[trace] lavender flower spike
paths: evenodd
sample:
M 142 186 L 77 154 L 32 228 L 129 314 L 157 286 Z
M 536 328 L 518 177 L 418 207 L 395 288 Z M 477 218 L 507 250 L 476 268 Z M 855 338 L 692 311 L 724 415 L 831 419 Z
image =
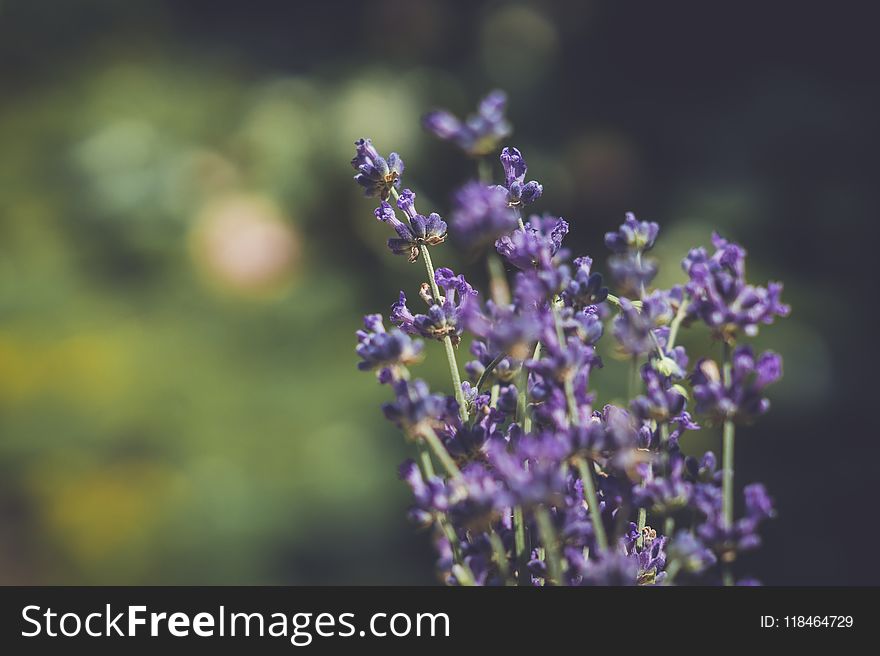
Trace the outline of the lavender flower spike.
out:
M 397 233 L 399 237 L 389 239 L 387 245 L 394 254 L 406 254 L 410 262 L 415 262 L 419 257 L 421 245 L 439 245 L 446 239 L 447 226 L 438 214 L 432 213 L 426 217 L 416 211 L 414 204 L 415 195 L 411 190 L 407 189 L 400 194 L 397 205 L 408 217 L 408 224 L 402 222 L 397 218 L 391 205 L 384 200 L 374 212 L 377 219 L 392 226 Z
M 364 323 L 365 329 L 357 331 L 358 343 L 355 351 L 361 359 L 357 367 L 362 370 L 368 370 L 379 369 L 378 375 L 381 382 L 388 382 L 398 377 L 398 369 L 419 361 L 422 357 L 423 343 L 413 340 L 401 330 L 396 328 L 386 332 L 383 322 L 382 316 L 378 314 L 364 316 Z
M 470 156 L 483 156 L 493 151 L 501 140 L 510 135 L 511 127 L 504 114 L 507 98 L 504 92 L 496 90 L 491 92 L 480 102 L 477 114 L 469 115 L 463 122 L 446 110 L 435 110 L 425 115 L 422 120 L 423 126 L 441 140 L 452 142 Z
M 782 376 L 782 358 L 770 351 L 758 355 L 742 340 L 789 311 L 780 301 L 781 284 L 756 287 L 745 282 L 745 250 L 714 234 L 714 254 L 697 247 L 682 262 L 687 279 L 666 288 L 649 288 L 659 269 L 651 256 L 660 228 L 629 213 L 618 229 L 605 235 L 613 297 L 588 255 L 573 259 L 562 243 L 571 226 L 560 217 L 533 215 L 519 228 L 520 209 L 542 195 L 538 182 L 526 182 L 527 167 L 521 151 L 508 146 L 501 154 L 504 185 L 467 182 L 454 194 L 450 225 L 457 242 L 473 255 L 492 242 L 503 260 L 490 260 L 490 278 L 504 278 L 512 293 L 484 300 L 464 276 L 444 267 L 434 268 L 428 247 L 444 242 L 447 224 L 437 214 L 423 215 L 416 209 L 414 192 L 404 188 L 393 204 L 386 199 L 398 186 L 402 164 L 395 155 L 384 161 L 367 140 L 360 141 L 354 164 L 366 193 L 382 199 L 374 214 L 395 232 L 388 248 L 414 261 L 423 256 L 430 281 L 420 284 L 421 312 L 410 309 L 404 290 L 392 307 L 387 331 L 380 315 L 366 315 L 356 348 L 360 370 L 374 370 L 394 395 L 382 408 L 387 418 L 422 449 L 418 466 L 410 459 L 399 470 L 414 499 L 409 518 L 432 531 L 438 580 L 449 585 L 716 585 L 750 581 L 749 564 L 738 555 L 760 545 L 760 524 L 776 515 L 769 495 L 761 484 L 734 486 L 734 430 L 769 410 L 766 387 Z M 509 134 L 504 94 L 495 91 L 482 101 L 478 114 L 463 121 L 442 110 L 424 117 L 427 129 L 473 156 L 485 156 Z M 411 379 L 408 367 L 428 351 L 417 337 L 443 342 L 453 384 L 444 394 L 432 391 L 424 381 Z M 706 340 L 689 340 L 696 365 L 676 337 L 697 321 L 725 341 L 725 363 L 709 360 Z M 605 360 L 618 357 L 631 361 L 630 392 L 619 401 L 607 403 L 622 391 L 606 388 Z M 720 426 L 722 454 L 688 452 L 696 446 L 683 435 L 702 427 Z M 471 380 L 461 383 L 454 347 L 466 339 L 474 358 L 464 366 Z M 741 492 L 743 513 L 737 517 L 733 498 Z M 611 331 L 615 344 L 599 343 Z M 620 310 L 613 317 L 607 299 Z
M 657 274 L 657 261 L 642 255 L 653 247 L 659 232 L 659 224 L 652 222 L 638 221 L 633 213 L 627 213 L 624 223 L 620 225 L 617 231 L 605 233 L 605 244 L 615 254 L 609 258 L 608 265 L 611 276 L 618 285 L 620 293 L 625 295 L 642 296 L 646 288 Z
M 759 324 L 771 324 L 776 317 L 786 317 L 791 309 L 780 301 L 782 285 L 778 283 L 769 283 L 766 288 L 747 284 L 745 280 L 745 261 L 746 251 L 740 246 L 713 233 L 712 240 L 716 250 L 710 257 L 704 248 L 692 249 L 681 265 L 691 280 L 686 288 L 692 300 L 689 315 L 706 323 L 720 338 L 731 341 L 740 329 L 748 336 L 757 335 Z
M 355 142 L 356 150 L 356 155 L 351 161 L 353 168 L 359 172 L 354 177 L 356 182 L 364 188 L 366 197 L 378 196 L 381 200 L 387 200 L 392 188 L 400 188 L 400 178 L 404 169 L 404 163 L 397 153 L 392 152 L 387 159 L 381 157 L 373 145 L 370 139 L 361 139 Z
M 406 305 L 407 300 L 404 292 L 400 292 L 399 300 L 392 306 L 391 321 L 405 332 L 411 334 L 417 334 L 429 339 L 442 340 L 449 335 L 454 345 L 459 343 L 464 328 L 463 313 L 463 305 L 468 296 L 474 296 L 478 293 L 468 284 L 462 275 L 456 276 L 449 268 L 438 268 L 435 273 L 435 281 L 439 289 L 443 290 L 445 294 L 433 299 L 428 283 L 423 284 L 420 295 L 429 307 L 426 314 L 413 314 Z
M 659 227 L 657 223 L 653 222 L 638 221 L 633 213 L 628 212 L 622 225 L 614 232 L 605 233 L 605 245 L 614 253 L 623 253 L 629 251 L 638 251 L 643 252 L 652 249 L 659 232 Z
M 527 164 L 520 151 L 515 148 L 506 147 L 502 151 L 500 158 L 505 174 L 505 184 L 497 187 L 506 191 L 508 203 L 512 208 L 529 204 L 540 198 L 543 192 L 543 186 L 535 180 L 525 183 L 525 177 L 527 170 Z
M 517 220 L 508 203 L 508 193 L 505 187 L 488 186 L 476 181 L 466 183 L 453 196 L 453 210 L 451 216 L 452 230 L 459 243 L 473 250 L 494 242 L 497 238 L 515 229 L 517 225 Z
M 723 380 L 717 364 L 713 360 L 704 359 L 699 361 L 691 377 L 698 412 L 708 413 L 720 419 L 750 420 L 764 413 L 769 409 L 770 403 L 763 395 L 764 388 L 782 377 L 782 361 L 779 355 L 768 350 L 756 359 L 751 348 L 747 344 L 733 350 L 730 380 L 726 385 Z

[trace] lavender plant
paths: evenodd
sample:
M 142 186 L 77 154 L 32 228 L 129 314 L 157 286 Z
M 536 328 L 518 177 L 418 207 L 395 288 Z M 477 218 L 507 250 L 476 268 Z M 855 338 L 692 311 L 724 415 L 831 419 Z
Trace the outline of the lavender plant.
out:
M 650 256 L 660 227 L 628 214 L 620 228 L 605 235 L 613 295 L 588 256 L 573 259 L 563 244 L 570 223 L 551 214 L 522 216 L 523 209 L 543 195 L 541 183 L 526 180 L 526 160 L 515 147 L 501 150 L 504 184 L 485 179 L 490 167 L 482 160 L 483 179 L 468 182 L 452 195 L 451 229 L 457 243 L 471 251 L 483 249 L 489 259 L 491 293 L 486 299 L 460 274 L 434 266 L 430 249 L 446 243 L 447 225 L 437 213 L 420 214 L 412 190 L 401 187 L 403 160 L 395 153 L 383 159 L 368 139 L 361 139 L 352 163 L 367 196 L 381 200 L 374 215 L 395 230 L 387 248 L 414 263 L 422 259 L 427 279 L 417 293 L 424 308 L 411 307 L 403 290 L 391 308 L 389 329 L 380 315 L 368 315 L 358 336 L 359 369 L 375 371 L 379 382 L 389 386 L 394 399 L 382 407 L 386 416 L 414 444 L 419 456 L 400 465 L 400 476 L 414 493 L 410 519 L 433 532 L 441 580 L 452 585 L 568 585 L 735 584 L 734 564 L 739 554 L 759 546 L 758 526 L 775 513 L 763 484 L 749 484 L 743 490 L 742 517 L 735 517 L 734 431 L 769 410 L 764 388 L 782 376 L 782 358 L 770 351 L 757 355 L 745 341 L 790 309 L 780 301 L 781 283 L 756 286 L 745 282 L 745 249 L 713 233 L 713 252 L 693 248 L 682 261 L 686 281 L 669 289 L 653 288 L 658 263 Z M 424 126 L 471 157 L 484 158 L 496 150 L 512 130 L 504 114 L 506 96 L 496 90 L 481 102 L 479 112 L 463 122 L 443 110 L 426 115 Z M 593 385 L 601 380 L 602 356 L 612 353 L 630 360 L 633 373 L 629 403 L 597 407 Z M 409 371 L 424 354 L 423 339 L 443 343 L 454 395 L 437 394 Z M 699 322 L 709 327 L 721 359 L 701 358 L 693 364 L 678 340 L 680 330 Z M 687 431 L 719 426 L 722 437 L 721 468 L 713 453 L 686 455 Z M 464 364 L 467 380 L 459 378 L 458 349 L 467 333 L 473 359 Z

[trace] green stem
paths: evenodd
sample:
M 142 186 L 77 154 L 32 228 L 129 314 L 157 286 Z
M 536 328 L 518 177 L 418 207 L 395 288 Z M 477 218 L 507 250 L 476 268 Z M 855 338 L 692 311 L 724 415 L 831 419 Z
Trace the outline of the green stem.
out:
M 639 374 L 638 361 L 637 357 L 633 356 L 630 361 L 630 367 L 628 383 L 628 393 L 629 399 L 634 399 L 638 394 L 641 383 L 641 379 Z
M 446 354 L 454 389 L 454 394 L 459 406 L 459 413 L 463 422 L 468 421 L 468 413 L 461 387 L 461 381 L 453 344 L 451 339 L 447 334 L 443 339 Z M 427 246 L 421 244 L 420 248 L 426 269 L 435 302 L 439 302 L 440 294 L 435 278 L 435 273 L 433 264 Z
M 458 539 L 452 526 L 447 522 L 445 513 L 436 513 L 437 521 L 449 543 L 456 563 L 462 563 L 458 542 Z
M 586 460 L 582 458 L 577 458 L 575 462 L 584 485 L 585 496 L 588 504 L 591 518 L 596 536 L 597 545 L 601 551 L 607 550 L 608 546 L 608 541 L 603 523 L 596 493 L 595 485 L 591 469 L 592 465 Z
M 583 459 L 577 458 L 576 463 L 584 485 L 584 492 L 593 524 L 598 546 L 602 550 L 607 549 L 608 543 L 601 517 L 595 485 L 591 470 L 592 465 Z M 574 427 L 580 425 L 580 414 L 574 393 L 573 382 L 571 376 L 567 376 L 564 383 L 567 404 L 568 408 L 569 420 Z M 560 344 L 564 344 L 564 334 L 559 313 L 555 304 L 551 304 L 557 333 Z
M 557 585 L 563 585 L 563 572 L 556 532 L 553 526 L 551 517 L 548 509 L 544 505 L 536 507 L 535 516 L 541 536 L 545 551 L 548 569 L 548 580 Z
M 490 393 L 490 408 L 496 408 L 498 400 L 500 393 L 500 383 L 496 383 L 492 385 Z
M 528 407 L 527 388 L 528 374 L 523 366 L 520 368 L 517 380 L 518 393 L 517 406 L 517 420 L 523 428 L 524 432 L 529 432 L 531 429 L 531 420 L 528 416 L 527 407 Z M 528 428 L 525 427 L 528 421 Z
M 507 353 L 502 352 L 491 361 L 484 370 L 477 381 L 476 386 L 477 390 L 480 391 L 487 378 L 500 362 L 503 358 L 507 357 Z
M 580 425 L 580 413 L 574 392 L 573 381 L 573 376 L 569 374 L 565 376 L 564 383 L 564 390 L 568 409 L 569 419 L 572 425 Z M 554 319 L 558 342 L 561 349 L 566 343 L 565 337 L 558 308 L 554 302 L 551 302 L 551 308 Z
M 569 377 L 567 377 L 564 383 L 564 389 L 566 398 L 566 402 L 569 409 L 569 418 L 572 425 L 580 425 L 580 416 L 579 411 L 574 393 L 573 380 Z
M 491 184 L 492 180 L 492 174 L 491 165 L 485 157 L 480 157 L 476 159 L 479 180 L 484 184 Z
M 510 292 L 506 275 L 501 259 L 495 253 L 491 252 L 487 256 L 487 267 L 489 276 L 490 288 L 490 296 L 497 305 L 502 306 L 507 306 L 510 302 Z
M 493 553 L 494 558 L 500 570 L 502 577 L 511 585 L 509 565 L 507 554 L 500 537 L 494 529 L 490 529 L 489 534 L 489 538 Z
M 434 431 L 430 426 L 425 425 L 419 430 L 424 440 L 447 471 L 451 478 L 459 480 L 462 476 L 460 470 L 449 454 L 447 450 Z
M 447 540 L 453 553 L 454 564 L 452 570 L 462 586 L 470 586 L 475 585 L 474 575 L 468 565 L 463 561 L 457 537 L 455 530 L 447 520 L 445 513 L 436 513 L 436 519 Z
M 558 307 L 555 300 L 550 303 L 556 334 L 559 344 L 560 349 L 564 348 L 566 344 L 565 336 Z
M 514 539 L 516 552 L 518 581 L 520 585 L 531 585 L 531 578 L 527 568 L 529 556 L 526 538 L 526 532 L 524 516 L 522 507 L 516 505 L 513 510 Z M 518 412 L 524 433 L 530 433 L 532 426 L 532 420 L 528 410 L 528 373 L 523 365 L 520 372 L 520 386 L 518 400 Z M 540 356 L 541 343 L 537 341 L 532 358 L 537 360 Z
M 635 258 L 637 269 L 641 272 L 642 266 L 642 252 L 640 249 L 635 251 Z M 640 298 L 643 299 L 646 295 L 646 291 L 645 287 L 644 282 L 640 282 L 639 284 Z
M 459 412 L 463 422 L 468 421 L 468 414 L 461 386 L 461 380 L 455 355 L 454 347 L 451 339 L 447 334 L 443 340 L 445 350 L 454 388 L 454 394 L 459 406 Z M 425 266 L 433 296 L 435 302 L 439 302 L 440 294 L 438 286 L 435 279 L 435 272 L 428 248 L 422 243 L 420 250 Z M 399 198 L 399 192 L 392 186 L 391 191 L 396 201 Z
M 658 354 L 661 359 L 665 357 L 665 353 L 663 348 L 660 343 L 658 338 L 655 333 L 655 329 L 649 329 L 649 335 L 650 335 Z
M 520 385 L 518 401 L 518 407 L 520 411 L 521 422 L 524 432 L 527 433 L 531 432 L 532 422 L 531 417 L 528 411 L 528 373 L 523 365 L 520 372 Z M 541 347 L 541 343 L 537 341 L 532 358 L 535 361 L 540 357 Z
M 734 438 L 735 434 L 734 425 L 731 420 L 725 420 L 723 427 L 723 515 L 725 526 L 729 528 L 733 525 L 734 505 L 734 497 L 733 493 L 734 483 Z
M 448 521 L 445 513 L 439 512 L 434 515 L 437 523 L 450 543 L 455 563 L 459 565 L 463 563 L 454 532 Z M 426 481 L 435 476 L 432 460 L 429 451 L 425 449 L 423 443 L 417 443 L 419 452 L 421 469 L 423 477 Z M 461 572 L 466 580 L 469 572 L 469 568 Z M 470 580 L 473 581 L 473 575 L 470 573 Z M 467 585 L 465 582 L 461 585 Z
M 437 512 L 434 516 L 437 523 L 449 542 L 453 553 L 453 558 L 456 563 L 462 563 L 461 556 L 454 531 L 448 522 L 445 513 L 441 512 Z M 424 448 L 424 444 L 417 442 L 420 458 L 420 462 L 423 478 L 427 481 L 435 475 L 430 453 Z
M 638 531 L 637 546 L 641 548 L 643 545 L 644 538 L 643 535 L 643 530 L 646 525 L 646 508 L 640 507 L 638 511 Z
M 525 225 L 523 220 L 521 216 L 521 211 L 519 206 L 514 206 L 510 209 L 512 209 L 514 215 L 517 220 L 519 228 L 525 232 Z
M 520 585 L 531 585 L 531 579 L 527 569 L 528 559 L 528 553 L 526 541 L 525 522 L 522 507 L 516 505 L 513 509 L 514 545 L 516 554 L 517 568 L 517 577 Z
M 606 300 L 607 300 L 612 304 L 618 307 L 621 307 L 621 302 L 619 297 L 615 295 L 609 293 Z M 637 300 L 635 301 L 631 301 L 632 305 L 638 309 L 642 307 L 642 302 Z
M 723 516 L 725 527 L 730 528 L 733 524 L 734 447 L 735 428 L 732 419 L 728 417 L 723 421 L 722 438 L 722 445 L 723 457 L 722 468 Z M 722 378 L 725 388 L 729 388 L 731 381 L 731 349 L 729 344 L 725 341 L 723 345 L 723 361 Z
M 430 254 L 429 250 L 425 244 L 420 245 L 420 250 L 425 266 L 433 296 L 434 302 L 439 304 L 441 296 L 435 277 L 435 271 Z
M 733 527 L 734 513 L 734 451 L 735 427 L 732 418 L 726 418 L 723 423 L 722 436 L 722 506 L 724 527 L 729 528 Z M 725 340 L 724 345 L 723 380 L 725 388 L 730 387 L 731 373 L 731 347 Z M 733 585 L 733 578 L 730 563 L 725 563 L 723 569 L 724 584 L 728 586 Z
M 425 449 L 423 444 L 419 441 L 418 446 L 422 474 L 426 481 L 436 475 L 433 467 L 433 463 L 429 451 Z
M 458 580 L 459 584 L 464 587 L 468 587 L 475 586 L 476 584 L 473 574 L 469 567 L 465 564 L 454 564 L 452 570 Z
M 690 299 L 684 298 L 681 303 L 670 325 L 670 330 L 667 342 L 667 351 L 671 352 L 674 347 L 681 324 L 686 314 Z
M 722 582 L 725 587 L 731 587 L 735 585 L 734 577 L 729 563 L 725 563 L 723 567 L 722 574 Z

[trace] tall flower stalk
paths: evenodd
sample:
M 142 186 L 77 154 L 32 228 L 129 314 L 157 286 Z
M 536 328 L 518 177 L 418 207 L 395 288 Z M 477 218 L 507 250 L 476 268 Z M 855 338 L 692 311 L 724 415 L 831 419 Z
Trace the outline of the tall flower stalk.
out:
M 388 249 L 414 263 L 421 257 L 427 278 L 417 293 L 427 309 L 413 312 L 404 290 L 392 304 L 387 328 L 381 315 L 368 315 L 358 335 L 359 369 L 375 371 L 378 381 L 390 387 L 393 398 L 382 410 L 416 445 L 420 462 L 405 461 L 399 472 L 414 494 L 409 518 L 432 531 L 441 581 L 460 585 L 544 585 L 736 583 L 738 554 L 759 545 L 758 526 L 775 512 L 761 484 L 744 487 L 744 516 L 734 517 L 734 426 L 750 422 L 769 408 L 764 389 L 782 375 L 781 358 L 771 351 L 756 355 L 745 341 L 789 310 L 780 300 L 781 285 L 754 286 L 745 281 L 745 250 L 713 234 L 713 254 L 702 248 L 691 249 L 682 263 L 686 279 L 669 289 L 652 287 L 659 266 L 651 254 L 660 226 L 628 214 L 620 228 L 605 235 L 612 293 L 588 256 L 572 259 L 563 244 L 570 222 L 550 214 L 524 214 L 525 209 L 543 198 L 543 185 L 526 177 L 527 163 L 520 149 L 505 146 L 499 154 L 504 180 L 494 185 L 487 159 L 510 134 L 503 92 L 492 92 L 481 102 L 476 114 L 463 121 L 442 109 L 425 116 L 424 127 L 478 161 L 481 179 L 468 182 L 452 193 L 449 228 L 456 245 L 472 255 L 485 255 L 491 293 L 485 298 L 460 273 L 432 264 L 433 248 L 447 247 L 447 223 L 436 213 L 422 214 L 415 207 L 415 194 L 403 185 L 403 159 L 395 153 L 383 158 L 368 139 L 358 140 L 353 165 L 366 196 L 379 199 L 374 215 L 394 231 Z M 631 391 L 626 403 L 597 406 L 595 387 L 609 358 L 633 363 Z M 423 339 L 442 341 L 453 387 L 449 395 L 435 393 L 411 371 L 424 358 Z M 726 348 L 722 363 L 703 357 L 693 363 L 678 338 L 682 330 L 696 323 L 704 323 Z M 688 432 L 719 424 L 723 434 L 721 472 L 714 453 L 692 454 Z M 462 382 L 456 354 L 464 343 L 471 353 Z
M 467 412 L 461 386 L 461 380 L 454 348 L 451 337 L 447 334 L 442 337 L 448 365 L 452 379 L 455 397 L 459 405 L 459 411 L 463 420 L 467 421 Z M 428 278 L 434 299 L 440 299 L 441 295 L 436 280 L 436 274 L 430 254 L 427 243 L 418 243 L 418 248 L 424 262 Z M 392 186 L 391 191 L 397 201 L 400 202 L 400 193 Z M 444 236 L 435 238 L 436 243 L 441 243 L 445 237 L 445 232 Z M 411 220 L 410 229 L 414 226 Z

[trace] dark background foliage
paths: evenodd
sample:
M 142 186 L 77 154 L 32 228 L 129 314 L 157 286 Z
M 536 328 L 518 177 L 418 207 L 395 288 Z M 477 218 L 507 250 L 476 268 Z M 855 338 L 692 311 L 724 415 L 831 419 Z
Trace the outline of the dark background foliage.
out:
M 880 582 L 872 561 L 878 458 L 875 419 L 873 226 L 877 194 L 877 55 L 871 17 L 857 3 L 455 2 L 391 0 L 372 2 L 0 2 L 0 582 L 411 583 L 431 581 L 431 549 L 402 519 L 408 498 L 393 469 L 408 450 L 378 416 L 382 390 L 354 370 L 353 337 L 361 313 L 387 308 L 399 287 L 414 287 L 420 274 L 382 251 L 383 232 L 349 179 L 352 140 L 372 135 L 382 151 L 399 150 L 406 161 L 408 181 L 443 214 L 451 187 L 473 175 L 473 165 L 419 132 L 418 116 L 436 104 L 464 113 L 490 87 L 508 90 L 514 137 L 546 191 L 539 209 L 563 215 L 572 223 L 571 248 L 605 262 L 600 238 L 629 211 L 661 223 L 662 284 L 680 280 L 679 259 L 716 229 L 747 246 L 751 281 L 783 280 L 793 316 L 761 332 L 759 343 L 784 353 L 787 377 L 772 391 L 773 411 L 738 437 L 737 482 L 765 481 L 780 513 L 765 531 L 765 546 L 742 566 L 769 584 L 864 584 Z M 479 279 L 482 270 L 445 249 L 437 255 Z M 718 436 L 703 430 L 692 449 L 715 447 Z M 423 374 L 442 387 L 442 367 L 427 364 Z M 688 346 L 710 348 L 698 334 Z

